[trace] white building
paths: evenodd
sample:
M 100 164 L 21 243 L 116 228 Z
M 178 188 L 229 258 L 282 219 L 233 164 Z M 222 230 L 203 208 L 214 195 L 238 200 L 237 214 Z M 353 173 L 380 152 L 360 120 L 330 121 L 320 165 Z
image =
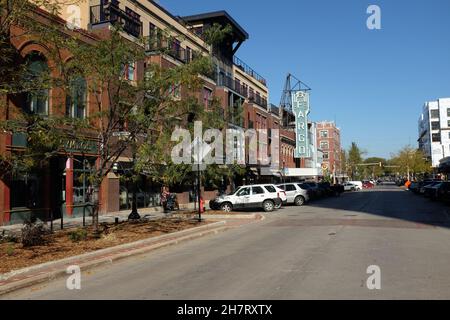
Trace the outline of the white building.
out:
M 419 147 L 431 161 L 433 167 L 438 168 L 440 160 L 450 155 L 450 98 L 444 98 L 434 101 L 426 102 L 419 120 L 418 126 L 419 132 L 419 140 L 418 138 Z

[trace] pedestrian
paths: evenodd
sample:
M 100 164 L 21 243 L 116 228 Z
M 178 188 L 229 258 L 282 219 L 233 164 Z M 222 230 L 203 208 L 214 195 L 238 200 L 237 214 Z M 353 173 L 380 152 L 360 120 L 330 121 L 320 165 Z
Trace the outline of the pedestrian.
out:
M 165 185 L 161 188 L 161 203 L 164 209 L 164 212 L 167 212 L 167 204 L 168 198 L 170 194 L 169 192 L 169 188 Z

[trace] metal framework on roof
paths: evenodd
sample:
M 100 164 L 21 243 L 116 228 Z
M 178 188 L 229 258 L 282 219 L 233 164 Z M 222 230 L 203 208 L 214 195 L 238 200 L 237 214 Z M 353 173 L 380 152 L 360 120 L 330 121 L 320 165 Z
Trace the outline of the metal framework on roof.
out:
M 299 91 L 305 91 L 303 92 L 309 91 L 312 89 L 311 88 L 292 74 L 288 73 L 285 83 L 283 92 L 280 103 L 280 109 L 287 112 L 292 113 L 292 94 Z

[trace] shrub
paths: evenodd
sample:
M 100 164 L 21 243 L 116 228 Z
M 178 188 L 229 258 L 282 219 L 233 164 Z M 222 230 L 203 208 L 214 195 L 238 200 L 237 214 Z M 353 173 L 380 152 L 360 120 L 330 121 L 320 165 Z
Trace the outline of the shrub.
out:
M 86 240 L 88 235 L 87 231 L 84 229 L 78 229 L 69 233 L 69 239 L 73 242 L 77 242 Z
M 43 245 L 47 243 L 46 238 L 45 240 L 45 235 L 49 234 L 49 232 L 42 223 L 38 223 L 30 221 L 26 221 L 22 229 L 22 236 L 21 240 L 24 247 L 29 247 Z
M 6 233 L 6 229 L 5 231 L 4 229 L 0 235 L 0 243 L 9 243 L 7 242 L 17 243 L 18 241 L 18 239 L 16 235 L 12 233 Z
M 9 256 L 10 256 L 14 255 L 14 246 L 11 244 L 9 244 L 6 250 L 6 254 Z

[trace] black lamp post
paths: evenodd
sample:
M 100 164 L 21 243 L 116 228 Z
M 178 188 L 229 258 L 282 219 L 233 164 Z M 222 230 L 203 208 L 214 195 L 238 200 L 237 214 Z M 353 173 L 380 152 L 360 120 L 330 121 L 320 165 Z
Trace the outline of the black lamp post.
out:
M 137 188 L 137 184 L 135 180 L 133 180 L 132 183 L 132 210 L 128 217 L 129 220 L 139 220 L 141 217 L 138 212 L 137 207 L 137 193 L 136 195 Z M 131 178 L 133 179 L 136 173 L 135 171 L 136 159 L 136 147 L 134 143 L 133 144 L 132 148 L 133 156 L 133 166 L 131 172 Z

